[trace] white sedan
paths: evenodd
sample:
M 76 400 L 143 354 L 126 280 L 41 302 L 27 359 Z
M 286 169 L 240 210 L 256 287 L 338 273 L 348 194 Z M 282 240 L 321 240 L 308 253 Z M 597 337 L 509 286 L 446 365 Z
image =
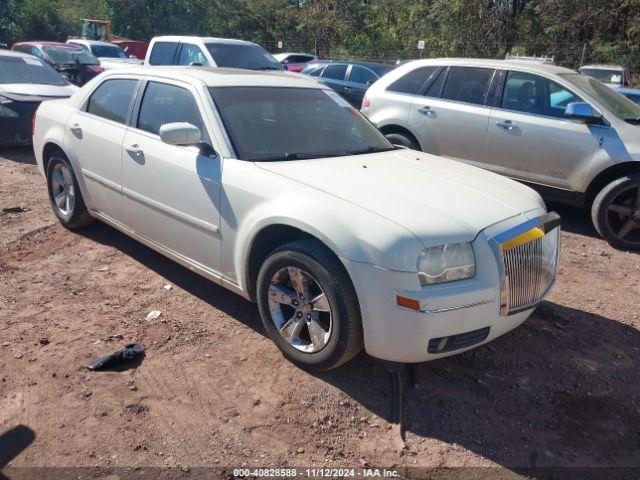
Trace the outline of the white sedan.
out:
M 548 292 L 556 276 L 559 245 L 559 216 L 546 212 L 543 201 L 533 190 L 493 173 L 424 153 L 394 147 L 363 116 L 331 90 L 305 78 L 293 78 L 288 74 L 194 67 L 153 67 L 110 71 L 91 81 L 69 100 L 44 102 L 35 118 L 34 146 L 40 171 L 46 178 L 53 211 L 67 228 L 83 227 L 96 217 L 229 290 L 257 302 L 266 331 L 288 359 L 310 370 L 329 370 L 349 360 L 363 348 L 373 357 L 398 362 L 422 362 L 458 353 L 495 339 L 523 322 Z

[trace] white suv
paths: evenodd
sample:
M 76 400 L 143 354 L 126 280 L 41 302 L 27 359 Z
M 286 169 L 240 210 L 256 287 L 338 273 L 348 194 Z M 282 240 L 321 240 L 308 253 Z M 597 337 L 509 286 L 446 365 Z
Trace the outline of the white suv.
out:
M 272 55 L 259 45 L 242 40 L 207 37 L 177 36 L 162 36 L 153 38 L 147 51 L 144 65 L 154 65 L 158 66 L 169 65 L 240 68 L 254 70 L 283 70 L 284 68 Z
M 394 143 L 475 165 L 528 183 L 550 199 L 590 208 L 594 224 L 599 233 L 614 246 L 627 249 L 640 248 L 640 107 L 597 80 L 568 69 L 538 62 L 465 59 L 429 59 L 405 64 L 383 77 L 367 91 L 362 110 Z

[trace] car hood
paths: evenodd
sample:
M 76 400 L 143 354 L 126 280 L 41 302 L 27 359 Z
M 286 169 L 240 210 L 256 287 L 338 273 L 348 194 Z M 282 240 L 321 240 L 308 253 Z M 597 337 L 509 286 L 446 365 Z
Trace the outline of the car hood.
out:
M 0 84 L 0 94 L 10 97 L 13 101 L 32 101 L 57 98 L 67 98 L 74 94 L 79 88 L 69 84 L 61 86 L 42 84 Z
M 541 197 L 533 190 L 514 181 L 469 165 L 420 152 L 403 149 L 389 152 L 320 159 L 256 163 L 258 167 L 283 176 L 342 199 L 381 216 L 403 227 L 412 233 L 426 246 L 449 242 L 473 240 L 481 230 L 506 219 L 537 209 L 545 208 Z

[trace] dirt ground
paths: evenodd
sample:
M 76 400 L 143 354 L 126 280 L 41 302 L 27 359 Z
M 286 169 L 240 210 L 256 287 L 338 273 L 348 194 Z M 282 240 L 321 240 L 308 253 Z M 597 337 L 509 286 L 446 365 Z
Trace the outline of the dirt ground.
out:
M 487 345 L 456 357 L 415 366 L 415 387 L 405 395 L 406 449 L 399 451 L 391 421 L 391 377 L 385 366 L 364 354 L 339 370 L 318 376 L 305 373 L 285 360 L 263 332 L 256 307 L 99 222 L 81 233 L 71 233 L 57 224 L 48 204 L 45 185 L 37 170 L 30 148 L 0 150 L 0 467 L 173 467 L 187 475 L 199 466 L 229 469 L 241 467 L 429 467 L 430 476 L 447 467 L 490 467 L 505 478 L 520 478 L 531 467 L 640 467 L 640 255 L 612 249 L 596 235 L 582 211 L 553 206 L 563 216 L 562 253 L 559 279 L 550 297 L 523 326 Z M 145 344 L 147 355 L 135 368 L 114 372 L 90 372 L 83 366 L 129 342 Z M 145 320 L 150 310 L 161 310 L 159 319 Z

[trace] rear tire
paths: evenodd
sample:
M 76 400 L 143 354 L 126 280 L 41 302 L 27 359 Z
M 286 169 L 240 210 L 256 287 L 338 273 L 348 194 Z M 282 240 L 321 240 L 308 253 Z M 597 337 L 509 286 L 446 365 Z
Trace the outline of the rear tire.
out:
M 640 174 L 633 174 L 614 180 L 603 188 L 594 199 L 591 211 L 592 221 L 598 233 L 614 247 L 619 249 L 634 250 L 640 249 Z
M 408 148 L 414 150 L 420 151 L 420 147 L 417 142 L 413 137 L 408 134 L 402 133 L 390 133 L 385 135 L 387 139 L 393 144 Z
M 333 369 L 350 360 L 361 351 L 363 343 L 362 325 L 358 301 L 350 279 L 335 256 L 319 242 L 314 240 L 302 240 L 287 244 L 273 251 L 261 266 L 257 281 L 257 300 L 263 324 L 269 336 L 286 358 L 303 369 L 319 372 Z
M 47 183 L 50 202 L 54 213 L 62 225 L 71 230 L 87 226 L 96 221 L 87 211 L 77 180 L 70 163 L 65 154 L 59 150 L 51 154 L 47 161 Z

